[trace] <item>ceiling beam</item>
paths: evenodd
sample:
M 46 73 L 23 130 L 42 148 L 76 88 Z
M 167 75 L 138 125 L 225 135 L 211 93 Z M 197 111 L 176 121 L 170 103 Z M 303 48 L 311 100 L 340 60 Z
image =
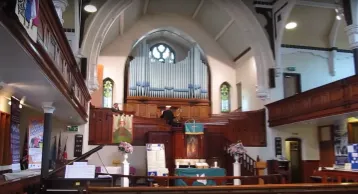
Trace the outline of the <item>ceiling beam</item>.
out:
M 234 21 L 232 18 L 223 28 L 215 37 L 215 41 L 217 41 L 226 31 L 233 23 Z
M 143 11 L 143 15 L 145 15 L 147 13 L 149 2 L 151 0 L 145 0 Z
M 341 5 L 339 4 L 332 3 L 316 2 L 308 0 L 299 0 L 295 3 L 298 5 L 309 6 L 314 7 L 325 8 L 332 9 L 336 9 L 341 8 Z
M 125 11 L 124 10 L 120 16 L 119 15 L 120 19 L 119 17 L 120 22 L 119 20 L 120 26 L 120 30 L 119 28 L 120 32 L 120 35 L 123 35 L 124 33 L 124 17 L 125 13 L 124 15 Z
M 201 0 L 196 9 L 195 10 L 194 15 L 193 13 L 192 19 L 196 19 L 195 18 L 199 12 L 204 3 L 204 0 Z

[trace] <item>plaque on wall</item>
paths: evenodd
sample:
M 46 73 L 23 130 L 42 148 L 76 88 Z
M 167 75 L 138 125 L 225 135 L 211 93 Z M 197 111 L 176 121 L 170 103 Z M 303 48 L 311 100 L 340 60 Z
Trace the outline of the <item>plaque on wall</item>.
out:
M 74 152 L 74 157 L 78 157 L 82 155 L 82 151 L 83 139 L 83 135 L 77 134 L 75 136 Z
M 276 137 L 275 140 L 275 153 L 276 157 L 278 156 L 282 156 L 282 141 L 281 137 Z

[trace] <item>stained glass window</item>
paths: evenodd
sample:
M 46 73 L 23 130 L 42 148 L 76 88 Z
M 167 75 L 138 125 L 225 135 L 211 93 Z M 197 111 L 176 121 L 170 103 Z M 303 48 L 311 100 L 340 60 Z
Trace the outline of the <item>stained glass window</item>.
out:
M 225 82 L 226 83 L 224 83 L 220 86 L 221 100 L 221 112 L 230 112 L 230 86 L 229 84 Z
M 156 61 L 165 62 L 165 60 L 168 60 L 170 64 L 175 62 L 175 55 L 172 49 L 168 45 L 164 44 L 157 44 L 153 46 L 152 46 L 149 53 L 149 56 L 153 62 Z
M 113 103 L 113 88 L 114 84 L 113 80 L 109 78 L 105 78 L 103 81 L 103 107 L 110 108 L 112 107 Z

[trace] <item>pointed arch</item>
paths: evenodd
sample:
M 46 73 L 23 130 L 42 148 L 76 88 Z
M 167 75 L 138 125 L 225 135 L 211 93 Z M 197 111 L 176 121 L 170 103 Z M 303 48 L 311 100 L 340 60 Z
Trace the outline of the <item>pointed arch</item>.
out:
M 103 107 L 107 108 L 111 108 L 113 104 L 113 95 L 114 81 L 110 78 L 108 77 L 103 80 Z
M 221 112 L 224 113 L 230 112 L 230 89 L 231 87 L 229 83 L 227 82 L 225 82 L 220 85 L 220 92 Z

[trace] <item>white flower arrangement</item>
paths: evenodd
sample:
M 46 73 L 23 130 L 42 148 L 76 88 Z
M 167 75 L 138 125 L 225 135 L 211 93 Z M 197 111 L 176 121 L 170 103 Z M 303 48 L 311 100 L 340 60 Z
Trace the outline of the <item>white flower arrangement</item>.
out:
M 118 147 L 119 151 L 124 152 L 122 153 L 132 154 L 133 152 L 133 147 L 130 143 L 126 142 L 121 142 Z
M 231 144 L 227 150 L 228 153 L 232 156 L 238 156 L 243 154 L 247 152 L 241 141 L 237 141 L 239 142 L 235 144 Z

